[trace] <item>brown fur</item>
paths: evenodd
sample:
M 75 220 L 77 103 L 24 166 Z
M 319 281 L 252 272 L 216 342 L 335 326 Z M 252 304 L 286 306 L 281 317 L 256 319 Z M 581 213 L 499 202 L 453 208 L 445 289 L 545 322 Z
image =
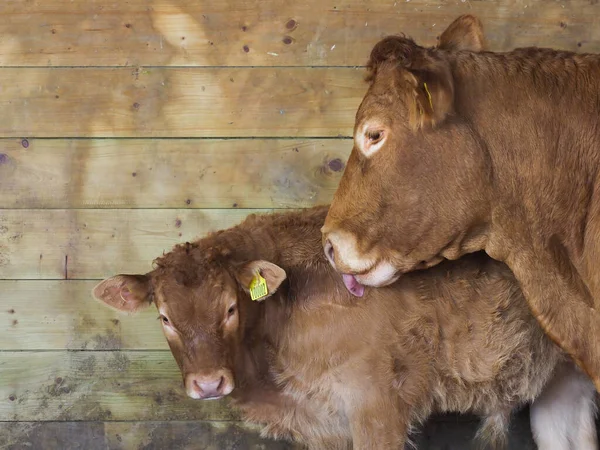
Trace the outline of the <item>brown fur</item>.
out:
M 527 308 L 516 282 L 506 266 L 478 253 L 424 272 L 413 273 L 387 288 L 369 289 L 359 302 L 350 295 L 322 252 L 320 229 L 328 210 L 324 206 L 301 212 L 252 216 L 240 225 L 178 247 L 155 261 L 156 269 L 144 276 L 118 275 L 99 284 L 93 295 L 113 305 L 121 302 L 114 289 L 119 288 L 129 300 L 132 292 L 139 292 L 138 304 L 147 304 L 152 300 L 178 331 L 178 336 L 164 332 L 183 374 L 227 370 L 233 373 L 236 387 L 231 396 L 248 421 L 263 424 L 265 435 L 301 441 L 316 449 L 343 449 L 347 448 L 368 449 L 402 449 L 412 428 L 437 411 L 473 412 L 483 418 L 481 437 L 501 446 L 512 409 L 536 398 L 563 357 L 559 349 L 546 338 Z M 272 296 L 262 301 L 251 301 L 240 275 L 253 261 L 268 261 L 284 269 L 287 277 Z M 234 302 L 238 314 L 227 320 L 227 309 Z M 138 309 L 135 304 L 122 309 Z M 273 275 L 263 274 L 270 282 Z
M 399 274 L 434 265 L 444 259 L 456 259 L 465 254 L 481 250 L 508 265 L 520 283 L 531 310 L 545 331 L 586 370 L 600 390 L 600 188 L 598 171 L 600 160 L 600 55 L 575 53 L 539 48 L 518 49 L 507 53 L 482 52 L 481 25 L 473 16 L 462 16 L 444 33 L 437 48 L 423 48 L 405 36 L 386 37 L 373 48 L 369 63 L 370 87 L 356 115 L 356 133 L 367 122 L 380 127 L 370 135 L 387 137 L 380 150 L 369 158 L 363 156 L 355 144 L 323 229 L 324 237 L 341 230 L 356 238 L 358 251 L 393 265 Z M 432 107 L 423 91 L 426 82 L 432 95 Z M 339 271 L 349 269 L 340 264 Z

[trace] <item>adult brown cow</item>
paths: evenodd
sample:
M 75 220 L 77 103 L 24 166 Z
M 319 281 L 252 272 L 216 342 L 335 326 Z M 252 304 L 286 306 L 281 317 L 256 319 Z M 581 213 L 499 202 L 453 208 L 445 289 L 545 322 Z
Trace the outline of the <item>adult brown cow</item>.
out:
M 370 86 L 356 114 L 354 146 L 322 231 L 324 250 L 352 292 L 360 296 L 366 286 L 384 286 L 402 274 L 483 249 L 494 259 L 507 263 L 520 283 L 530 308 L 545 331 L 587 371 L 600 391 L 600 175 L 600 55 L 563 52 L 550 49 L 529 48 L 503 53 L 483 52 L 481 23 L 474 16 L 461 16 L 443 33 L 436 48 L 423 48 L 407 37 L 395 36 L 382 39 L 372 50 L 368 64 Z
M 95 297 L 118 310 L 133 312 L 154 302 L 160 314 L 163 331 L 181 371 L 188 396 L 199 399 L 233 396 L 247 420 L 263 424 L 266 436 L 292 438 L 309 444 L 316 450 L 348 448 L 350 440 L 357 450 L 402 449 L 410 429 L 433 412 L 455 411 L 476 413 L 484 419 L 480 435 L 501 442 L 512 408 L 532 400 L 532 426 L 539 448 L 557 450 L 598 450 L 594 419 L 594 385 L 578 370 L 544 334 L 528 310 L 512 274 L 506 266 L 480 254 L 404 277 L 394 285 L 367 293 L 367 302 L 357 301 L 348 292 L 322 252 L 320 230 L 328 209 L 322 207 L 296 213 L 252 216 L 243 223 L 190 244 L 180 245 L 156 261 L 156 268 L 146 275 L 119 275 L 103 281 L 94 290 Z M 248 291 L 258 272 L 267 282 L 260 301 L 252 301 Z

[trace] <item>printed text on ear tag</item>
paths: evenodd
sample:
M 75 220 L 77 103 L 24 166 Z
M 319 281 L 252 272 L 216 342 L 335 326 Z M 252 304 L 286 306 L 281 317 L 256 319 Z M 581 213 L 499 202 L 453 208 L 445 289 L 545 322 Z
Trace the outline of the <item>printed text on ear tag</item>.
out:
M 252 301 L 258 300 L 266 296 L 268 292 L 266 281 L 260 274 L 261 273 L 256 273 L 256 274 L 250 283 L 249 288 Z

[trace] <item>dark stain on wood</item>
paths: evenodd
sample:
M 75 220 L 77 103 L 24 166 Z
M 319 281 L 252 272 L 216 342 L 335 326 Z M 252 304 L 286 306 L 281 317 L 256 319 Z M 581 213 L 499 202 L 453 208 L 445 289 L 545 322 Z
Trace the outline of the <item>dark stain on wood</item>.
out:
M 124 353 L 118 352 L 113 352 L 110 358 L 107 363 L 107 367 L 113 370 L 120 372 L 125 372 L 129 367 L 131 363 L 128 357 Z
M 227 450 L 240 449 L 249 449 L 280 450 L 298 448 L 289 443 L 263 439 L 257 434 L 244 429 L 239 424 L 232 424 L 220 430 L 209 423 L 195 423 L 179 427 L 176 434 L 169 432 L 162 427 L 156 427 L 149 430 L 148 435 L 148 444 L 139 447 L 140 450 L 162 450 L 166 448 L 179 449 L 211 448 Z
M 176 392 L 172 389 L 169 389 L 166 393 L 160 392 L 155 393 L 153 398 L 157 405 L 162 405 L 165 401 L 170 403 L 174 403 L 181 399 L 181 395 Z
M 303 448 L 285 442 L 281 442 L 260 438 L 257 432 L 249 430 L 238 424 L 233 424 L 202 422 L 146 422 L 142 423 L 126 422 L 119 423 L 101 422 L 61 422 L 39 423 L 17 423 L 5 422 L 0 424 L 0 441 L 12 443 L 5 448 L 12 450 L 38 449 L 51 450 L 76 449 L 97 450 L 124 450 L 128 449 L 147 450 L 196 450 L 200 449 L 221 450 L 291 450 Z
M 78 372 L 85 376 L 89 377 L 95 375 L 96 363 L 96 359 L 94 355 L 90 355 L 81 361 L 76 368 Z
M 72 422 L 68 423 L 39 423 L 35 424 L 7 423 L 0 424 L 0 442 L 10 443 L 7 448 L 12 450 L 37 449 L 57 450 L 61 449 L 76 448 L 92 450 L 106 448 L 104 436 L 104 424 L 96 422 Z
M 340 158 L 336 158 L 329 161 L 328 165 L 331 170 L 335 172 L 339 172 L 343 170 L 344 168 L 344 164 Z
M 298 24 L 295 19 L 290 19 L 286 24 L 286 29 L 290 31 L 292 31 L 296 29 L 298 25 Z
M 99 334 L 93 337 L 91 341 L 93 345 L 93 350 L 117 350 L 121 348 L 122 344 L 121 337 L 112 331 L 108 330 L 103 336 Z
M 47 390 L 49 395 L 54 396 L 52 397 L 57 397 L 71 393 L 71 388 L 65 379 L 61 377 L 56 377 L 54 384 L 50 385 Z

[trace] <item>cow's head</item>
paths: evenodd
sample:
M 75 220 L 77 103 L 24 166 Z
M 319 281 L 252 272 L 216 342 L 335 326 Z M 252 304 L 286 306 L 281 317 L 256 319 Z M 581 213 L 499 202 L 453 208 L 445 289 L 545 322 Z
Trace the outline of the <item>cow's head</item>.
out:
M 192 252 L 186 252 L 180 247 L 156 261 L 157 268 L 146 275 L 116 275 L 101 282 L 93 289 L 93 296 L 110 307 L 126 313 L 134 313 L 154 303 L 158 311 L 160 324 L 176 361 L 181 371 L 187 395 L 195 399 L 218 399 L 231 393 L 235 386 L 235 360 L 243 345 L 244 329 L 251 325 L 259 307 L 249 298 L 249 284 L 258 272 L 266 280 L 268 293 L 262 300 L 273 294 L 286 277 L 286 271 L 267 261 L 254 261 L 236 265 L 226 259 L 201 260 Z
M 478 196 L 485 179 L 486 164 L 478 150 L 477 141 L 471 127 L 455 113 L 457 88 L 452 65 L 459 52 L 477 52 L 483 49 L 483 34 L 480 22 L 474 16 L 461 16 L 444 31 L 436 48 L 424 48 L 404 36 L 386 37 L 373 47 L 368 65 L 370 86 L 356 114 L 354 133 L 354 146 L 322 230 L 324 250 L 331 264 L 343 274 L 346 287 L 356 295 L 361 296 L 365 285 L 379 287 L 395 281 L 401 273 L 431 266 L 442 260 L 442 252 L 480 213 Z

